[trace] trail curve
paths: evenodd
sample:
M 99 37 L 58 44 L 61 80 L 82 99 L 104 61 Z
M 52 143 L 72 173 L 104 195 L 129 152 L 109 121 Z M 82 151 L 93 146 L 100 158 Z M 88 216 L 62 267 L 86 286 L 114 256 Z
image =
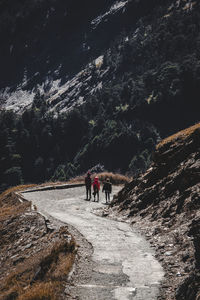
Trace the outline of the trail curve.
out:
M 102 194 L 99 203 L 95 202 L 84 201 L 85 193 L 84 187 L 66 189 L 45 191 L 26 192 L 23 196 L 37 206 L 38 210 L 51 216 L 74 227 L 92 244 L 93 252 L 91 259 L 93 263 L 91 273 L 88 279 L 75 286 L 76 294 L 79 300 L 110 300 L 114 299 L 119 300 L 155 300 L 159 294 L 160 283 L 164 274 L 161 266 L 154 256 L 154 252 L 150 247 L 148 242 L 135 230 L 128 224 L 97 216 L 92 211 L 105 205 L 105 201 Z M 115 187 L 114 192 L 120 188 Z

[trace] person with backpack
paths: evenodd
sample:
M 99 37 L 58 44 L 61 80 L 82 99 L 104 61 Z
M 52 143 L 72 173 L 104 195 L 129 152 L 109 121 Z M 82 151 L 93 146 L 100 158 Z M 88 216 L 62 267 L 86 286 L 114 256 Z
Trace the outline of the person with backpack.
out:
M 109 200 L 110 202 L 110 194 L 112 191 L 112 184 L 110 182 L 109 178 L 107 178 L 106 181 L 103 186 L 102 192 L 105 192 L 106 203 L 108 203 Z
M 93 187 L 93 191 L 94 201 L 95 203 L 96 196 L 97 194 L 97 200 L 99 203 L 99 197 L 100 183 L 98 177 L 96 176 L 92 185 Z
M 86 177 L 85 178 L 86 195 L 86 200 L 89 200 L 90 202 L 91 196 L 91 187 L 92 183 L 91 176 L 90 172 L 88 172 Z

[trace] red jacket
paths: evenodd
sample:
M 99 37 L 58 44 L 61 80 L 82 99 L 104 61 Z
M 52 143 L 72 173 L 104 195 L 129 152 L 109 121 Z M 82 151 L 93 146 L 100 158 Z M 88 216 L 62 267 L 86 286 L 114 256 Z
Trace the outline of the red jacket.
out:
M 94 190 L 97 186 L 98 192 L 100 189 L 100 183 L 98 179 L 99 178 L 95 178 L 93 184 L 92 185 Z

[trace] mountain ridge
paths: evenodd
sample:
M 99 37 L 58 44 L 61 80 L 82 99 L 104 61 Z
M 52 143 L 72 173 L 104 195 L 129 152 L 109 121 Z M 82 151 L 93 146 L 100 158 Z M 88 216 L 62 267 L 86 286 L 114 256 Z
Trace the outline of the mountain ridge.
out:
M 124 30 L 124 35 L 125 42 L 121 41 L 118 47 L 130 47 L 130 34 L 133 30 L 133 36 L 137 39 L 138 33 L 141 38 L 134 46 L 138 47 L 138 43 L 144 44 L 148 38 L 152 31 L 153 22 L 155 23 L 157 17 L 158 20 L 174 18 L 174 14 L 179 13 L 183 14 L 182 18 L 186 17 L 187 14 L 191 14 L 196 8 L 194 3 L 180 1 L 175 6 L 174 1 L 164 1 L 159 5 L 159 1 L 153 1 L 151 5 L 144 1 L 111 1 L 105 5 L 104 3 L 94 5 L 88 0 L 83 10 L 77 13 L 75 9 L 76 5 L 80 7 L 80 1 L 77 0 L 73 5 L 70 1 L 67 7 L 63 2 L 58 4 L 57 2 L 52 0 L 47 6 L 46 0 L 42 0 L 40 5 L 40 1 L 31 2 L 32 6 L 25 5 L 26 1 L 18 9 L 17 2 L 14 7 L 16 12 L 11 14 L 14 20 L 6 23 L 5 17 L 0 17 L 8 27 L 7 31 L 11 36 L 9 40 L 5 35 L 5 31 L 1 30 L 2 37 L 1 38 L 7 53 L 6 56 L 4 52 L 2 63 L 4 73 L 1 78 L 1 103 L 6 102 L 10 97 L 8 109 L 23 110 L 26 106 L 30 107 L 37 89 L 45 94 L 45 99 L 51 104 L 51 97 L 55 98 L 56 89 L 64 90 L 65 92 L 61 100 L 59 90 L 55 102 L 61 102 L 59 110 L 62 110 L 66 101 L 71 106 L 70 100 L 76 102 L 73 96 L 78 89 L 78 99 L 88 95 L 87 89 L 91 90 L 96 86 L 102 85 L 101 78 L 97 72 L 104 73 L 107 68 L 103 68 L 102 72 L 93 68 L 93 72 L 87 77 L 84 84 L 81 83 L 82 78 L 79 74 L 90 72 L 91 63 L 95 67 L 95 60 L 100 56 L 105 56 L 106 51 L 110 52 L 110 45 Z M 82 89 L 76 88 L 71 95 L 66 86 L 70 85 L 70 81 L 75 81 Z M 8 81 L 3 87 L 2 84 L 7 76 L 10 81 L 12 69 L 12 76 L 16 73 L 15 85 Z M 28 103 L 20 103 L 20 99 L 30 98 Z M 156 99 L 156 95 L 150 95 L 146 98 L 150 100 Z M 16 36 L 13 42 L 16 40 L 16 46 L 11 43 L 13 34 Z M 26 26 L 26 31 L 20 31 L 22 24 Z M 125 71 L 126 61 L 124 61 L 122 66 Z M 33 73 L 29 66 L 33 64 Z M 36 21 L 34 16 L 37 12 L 38 15 Z M 155 15 L 155 22 L 150 15 Z M 147 36 L 147 39 L 142 37 L 143 34 Z M 28 48 L 24 53 L 23 47 Z M 15 64 L 19 64 L 20 68 L 16 67 Z M 109 70 L 113 72 L 108 63 Z M 159 8 L 162 12 L 159 16 Z M 103 84 L 109 81 L 109 77 Z M 144 18 L 148 20 L 143 23 Z M 19 23 L 17 18 L 21 18 Z M 16 57 L 14 52 L 16 47 Z M 38 42 L 38 46 L 34 45 Z M 62 50 L 62 54 L 58 53 Z M 89 77 L 89 85 L 87 81 Z M 4 13 L 7 13 L 8 8 Z

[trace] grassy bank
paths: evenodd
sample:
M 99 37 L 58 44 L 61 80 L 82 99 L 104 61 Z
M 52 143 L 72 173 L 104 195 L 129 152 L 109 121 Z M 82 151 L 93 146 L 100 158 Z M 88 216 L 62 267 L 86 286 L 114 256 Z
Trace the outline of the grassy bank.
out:
M 19 186 L 8 190 L 0 195 L 0 228 L 1 252 L 0 275 L 0 300 L 7 300 L 11 299 L 16 300 L 29 300 L 50 299 L 48 300 L 60 299 L 63 294 L 75 259 L 76 251 L 76 245 L 74 239 L 69 233 L 66 227 L 62 227 L 58 230 L 49 228 L 45 219 L 36 211 L 31 211 L 31 202 L 19 202 L 15 192 L 30 186 Z

